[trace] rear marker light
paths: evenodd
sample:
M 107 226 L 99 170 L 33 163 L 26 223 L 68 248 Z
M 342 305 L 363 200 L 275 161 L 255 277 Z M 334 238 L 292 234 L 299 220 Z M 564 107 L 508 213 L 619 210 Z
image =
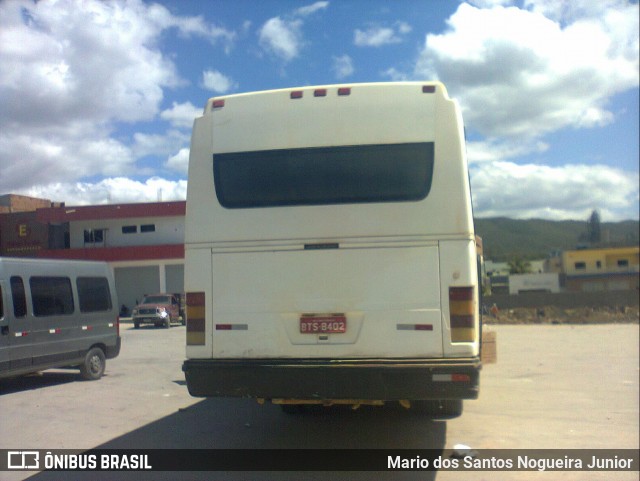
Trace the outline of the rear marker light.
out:
M 422 93 L 435 93 L 436 89 L 437 88 L 433 85 L 425 85 L 423 86 L 422 87 Z
M 422 331 L 433 331 L 433 325 L 431 324 L 397 324 L 397 330 L 401 330 Z
M 325 97 L 327 94 L 327 90 L 325 89 L 317 89 L 315 90 L 314 91 L 314 97 Z
M 350 95 L 352 89 L 344 87 L 342 88 L 338 88 L 338 96 L 346 96 Z
M 187 345 L 205 345 L 205 292 L 188 292 L 186 295 L 186 310 L 187 324 L 186 328 L 187 332 Z
M 225 103 L 225 100 L 221 99 L 219 100 L 214 100 L 212 103 L 212 108 L 215 109 L 216 109 L 224 107 Z
M 459 374 L 456 373 L 452 374 L 434 374 L 432 378 L 433 382 L 469 382 L 471 379 L 468 374 Z
M 215 327 L 216 330 L 248 330 L 248 325 L 246 324 L 216 324 Z
M 290 94 L 290 98 L 293 99 L 299 99 L 303 97 L 303 92 L 301 91 L 292 91 Z
M 472 342 L 476 340 L 477 323 L 475 291 L 475 286 L 465 286 L 461 287 L 449 287 L 449 306 L 450 316 L 451 342 Z

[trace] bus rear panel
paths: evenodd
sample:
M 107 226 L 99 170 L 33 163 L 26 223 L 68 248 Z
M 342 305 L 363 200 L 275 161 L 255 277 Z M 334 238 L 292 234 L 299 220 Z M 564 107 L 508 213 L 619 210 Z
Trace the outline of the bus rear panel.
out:
M 187 358 L 183 367 L 190 393 L 195 396 L 255 397 L 281 403 L 371 403 L 375 402 L 473 399 L 478 396 L 480 323 L 475 241 L 462 122 L 457 104 L 448 97 L 443 84 L 410 82 L 298 88 L 212 98 L 194 125 L 190 158 L 186 224 Z

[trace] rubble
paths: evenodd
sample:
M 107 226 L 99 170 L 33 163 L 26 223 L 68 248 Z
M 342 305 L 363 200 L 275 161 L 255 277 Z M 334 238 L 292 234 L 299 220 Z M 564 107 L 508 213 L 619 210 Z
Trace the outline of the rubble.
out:
M 501 310 L 498 305 L 497 313 L 487 312 L 483 317 L 483 322 L 487 324 L 595 324 L 618 323 L 640 323 L 640 310 L 638 306 L 631 306 L 584 307 L 567 309 L 551 306 L 544 306 L 533 308 L 514 308 Z

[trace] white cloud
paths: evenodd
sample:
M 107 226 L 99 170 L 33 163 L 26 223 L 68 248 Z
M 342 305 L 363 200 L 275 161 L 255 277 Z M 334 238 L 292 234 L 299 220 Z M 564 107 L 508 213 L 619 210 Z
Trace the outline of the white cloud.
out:
M 569 165 L 554 167 L 533 164 L 521 165 L 510 162 L 497 161 L 477 164 L 471 167 L 471 183 L 476 215 L 481 217 L 504 216 L 515 218 L 575 219 L 586 218 L 594 208 L 599 208 L 603 218 L 611 221 L 638 218 L 638 179 L 636 174 L 634 178 L 626 172 L 606 166 Z
M 186 175 L 188 170 L 188 166 L 190 149 L 187 147 L 180 149 L 178 153 L 170 157 L 165 164 L 166 167 L 172 170 Z
M 259 43 L 263 50 L 281 59 L 287 63 L 297 57 L 304 44 L 304 40 L 302 30 L 304 23 L 302 19 L 308 17 L 318 11 L 326 9 L 330 3 L 326 1 L 319 1 L 312 4 L 297 9 L 290 15 L 285 16 L 285 18 L 278 16 L 271 18 L 265 22 L 258 32 Z
M 296 14 L 302 16 L 308 16 L 320 10 L 324 10 L 328 7 L 329 3 L 328 1 L 318 1 L 310 5 L 302 7 L 296 10 Z
M 165 89 L 184 85 L 172 59 L 161 52 L 159 42 L 164 32 L 171 29 L 186 37 L 194 36 L 229 46 L 234 37 L 233 33 L 207 23 L 200 17 L 182 17 L 171 14 L 165 7 L 136 0 L 107 2 L 60 0 L 56 2 L 33 2 L 29 0 L 0 1 L 0 94 L 0 192 L 12 192 L 34 185 L 74 181 L 96 176 L 132 175 L 147 172 L 136 165 L 136 155 L 150 150 L 149 135 L 137 135 L 130 146 L 126 140 L 112 135 L 119 124 L 150 121 L 158 116 Z M 183 115 L 191 105 L 175 105 L 162 114 L 175 126 L 186 129 Z M 168 133 L 164 145 L 176 142 L 164 155 L 184 147 L 184 140 L 178 141 L 178 135 Z
M 43 134 L 35 136 L 28 132 L 22 134 L 14 132 L 10 135 L 0 132 L 0 192 L 12 192 L 30 185 L 45 182 L 55 182 L 98 175 L 121 175 L 133 173 L 135 169 L 135 159 L 130 147 L 91 128 L 78 125 L 76 135 Z
M 172 181 L 156 177 L 149 178 L 145 181 L 138 181 L 123 177 L 111 177 L 95 183 L 82 182 L 72 183 L 65 182 L 37 185 L 24 190 L 16 191 L 16 193 L 36 197 L 50 199 L 54 201 L 63 201 L 68 205 L 99 205 L 111 203 L 157 202 L 160 196 L 163 201 L 182 200 L 186 199 L 187 180 Z
M 262 48 L 287 62 L 297 57 L 301 47 L 302 35 L 300 30 L 303 23 L 300 19 L 290 21 L 284 20 L 279 17 L 275 17 L 268 20 L 262 27 L 259 32 L 259 41 Z
M 341 56 L 336 57 L 335 55 L 333 58 L 333 62 L 332 71 L 334 71 L 337 79 L 343 79 L 352 75 L 355 71 L 352 60 L 350 56 L 345 54 Z
M 191 102 L 187 102 L 179 104 L 177 102 L 173 102 L 172 107 L 161 112 L 160 117 L 165 120 L 169 121 L 173 127 L 187 129 L 192 129 L 194 119 L 202 114 L 204 108 L 194 106 Z
M 511 140 L 488 139 L 481 141 L 468 141 L 466 144 L 468 160 L 470 164 L 507 160 L 534 153 L 541 154 L 549 149 L 549 144 L 538 140 L 534 141 L 525 141 L 521 139 L 511 141 Z
M 638 5 L 622 3 L 615 9 L 599 9 L 600 15 L 595 15 L 595 4 L 591 2 L 593 16 L 577 19 L 567 24 L 545 17 L 540 6 L 543 2 L 536 2 L 536 7 L 529 11 L 516 8 L 495 7 L 490 9 L 479 9 L 463 3 L 448 21 L 449 30 L 441 34 L 428 34 L 414 75 L 423 78 L 438 78 L 446 84 L 450 93 L 460 101 L 467 124 L 471 129 L 490 137 L 535 138 L 567 127 L 578 128 L 601 126 L 614 121 L 614 114 L 607 110 L 607 102 L 614 94 L 639 86 L 638 67 Z
M 184 146 L 189 144 L 190 138 L 190 132 L 182 131 L 172 129 L 163 133 L 153 134 L 148 134 L 138 133 L 134 134 L 134 141 L 131 148 L 133 155 L 137 158 L 153 155 L 166 156 L 178 150 Z
M 365 30 L 356 29 L 354 32 L 354 43 L 356 46 L 367 47 L 378 47 L 390 44 L 402 43 L 403 39 L 402 36 L 410 33 L 412 29 L 410 25 L 405 22 L 398 22 L 392 27 L 373 26 Z
M 234 88 L 236 88 L 236 85 L 233 80 L 216 70 L 207 70 L 203 72 L 203 79 L 202 83 L 203 87 L 214 92 L 219 93 L 225 93 Z
M 392 81 L 404 81 L 409 80 L 410 76 L 406 73 L 399 70 L 394 67 L 391 67 L 381 72 L 381 76 L 389 78 Z

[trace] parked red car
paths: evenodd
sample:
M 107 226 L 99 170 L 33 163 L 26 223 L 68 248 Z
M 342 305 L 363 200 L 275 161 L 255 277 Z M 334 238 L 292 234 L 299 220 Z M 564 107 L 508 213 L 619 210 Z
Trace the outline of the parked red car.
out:
M 148 323 L 152 323 L 157 327 L 162 327 L 169 328 L 171 324 L 179 322 L 185 326 L 185 319 L 182 312 L 181 305 L 181 296 L 176 294 L 158 293 L 160 294 L 145 295 L 141 303 L 134 307 L 132 314 L 132 318 L 135 329 L 139 328 L 141 324 Z

